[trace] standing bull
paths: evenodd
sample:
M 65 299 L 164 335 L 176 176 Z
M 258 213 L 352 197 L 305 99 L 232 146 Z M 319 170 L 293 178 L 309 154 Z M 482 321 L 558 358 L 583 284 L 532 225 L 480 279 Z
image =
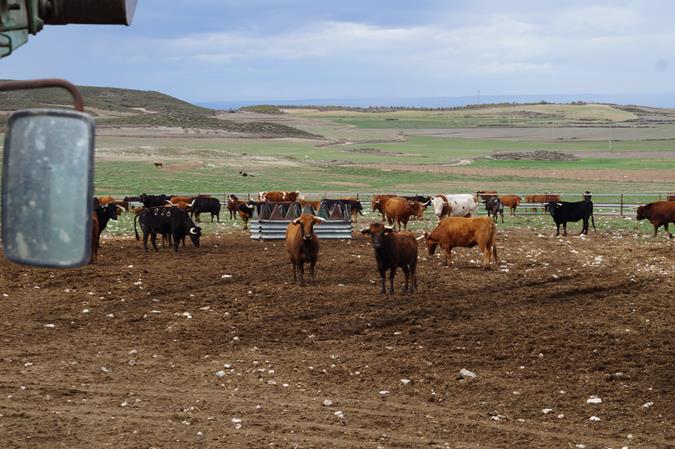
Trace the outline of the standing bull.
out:
M 407 229 L 407 223 L 411 217 L 423 218 L 424 209 L 424 205 L 416 201 L 408 200 L 402 197 L 395 197 L 387 199 L 384 205 L 384 213 L 389 225 L 397 224 L 400 231 L 401 229 L 401 224 L 403 224 L 404 229 Z
M 497 214 L 501 215 L 501 222 L 504 223 L 504 217 L 503 219 L 504 211 L 504 207 L 500 199 L 497 196 L 486 199 L 485 206 L 488 216 L 492 215 L 496 224 L 497 220 Z
M 657 236 L 658 229 L 660 226 L 664 226 L 665 231 L 671 239 L 674 235 L 669 232 L 668 227 L 668 223 L 675 223 L 675 201 L 658 201 L 637 207 L 637 220 L 648 219 L 654 227 L 654 237 Z
M 449 217 L 442 220 L 434 230 L 430 233 L 426 233 L 418 239 L 425 239 L 429 255 L 433 255 L 438 245 L 445 251 L 445 264 L 446 266 L 452 263 L 451 256 L 451 250 L 456 247 L 466 247 L 470 248 L 478 245 L 483 255 L 483 270 L 489 269 L 492 254 L 497 265 L 496 232 L 496 224 L 488 217 L 469 218 L 453 217 Z
M 463 217 L 469 217 L 475 214 L 478 204 L 475 197 L 469 194 L 440 194 L 431 199 L 435 214 L 440 220 L 448 216 Z
M 211 213 L 211 222 L 213 222 L 214 215 L 219 223 L 219 215 L 221 208 L 220 202 L 217 198 L 205 197 L 197 197 L 190 204 L 191 209 L 192 207 L 191 217 L 195 217 L 196 222 L 200 222 L 200 213 Z
M 566 227 L 568 222 L 577 222 L 583 220 L 582 230 L 580 234 L 588 234 L 589 217 L 595 231 L 596 229 L 593 216 L 593 204 L 588 194 L 585 200 L 577 202 L 560 202 L 552 201 L 548 203 L 547 208 L 555 223 L 557 228 L 556 236 L 560 235 L 559 229 L 561 224 L 563 225 L 563 235 L 567 237 L 567 231 Z
M 515 216 L 516 209 L 522 200 L 520 196 L 512 194 L 504 195 L 498 197 L 504 207 L 510 208 L 510 215 Z
M 189 236 L 194 246 L 198 248 L 200 244 L 201 228 L 196 226 L 189 216 L 187 212 L 177 207 L 155 207 L 145 209 L 134 217 L 134 228 L 136 239 L 140 240 L 137 228 L 137 219 L 143 233 L 143 243 L 145 251 L 148 252 L 147 243 L 149 235 L 154 249 L 158 251 L 156 240 L 157 233 L 158 235 L 170 234 L 173 240 L 174 251 L 178 253 L 179 243 L 185 236 Z
M 294 282 L 298 282 L 298 271 L 299 273 L 299 285 L 304 287 L 304 263 L 310 263 L 309 273 L 313 283 L 315 280 L 315 267 L 318 259 L 319 245 L 318 239 L 313 228 L 315 224 L 319 224 L 327 220 L 313 215 L 303 214 L 288 225 L 285 237 L 285 241 L 286 247 L 293 269 Z
M 381 280 L 380 294 L 386 294 L 386 271 L 389 270 L 390 294 L 394 294 L 394 280 L 396 269 L 400 267 L 405 275 L 405 282 L 404 293 L 414 293 L 417 289 L 416 267 L 417 263 L 417 243 L 413 234 L 407 231 L 394 232 L 394 228 L 380 223 L 372 223 L 369 227 L 361 228 L 361 234 L 370 235 Z

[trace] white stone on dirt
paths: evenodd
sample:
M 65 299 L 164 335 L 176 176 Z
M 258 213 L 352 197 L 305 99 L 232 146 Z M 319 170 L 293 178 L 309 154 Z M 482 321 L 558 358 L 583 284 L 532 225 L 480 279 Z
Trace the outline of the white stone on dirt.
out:
M 407 385 L 411 383 L 411 380 L 409 379 L 401 379 L 401 383 L 404 385 Z
M 233 275 L 228 274 L 224 274 L 220 277 L 223 279 L 229 279 L 233 277 Z
M 334 412 L 334 414 L 337 418 L 342 419 L 346 418 L 342 411 L 337 410 L 339 411 Z
M 224 368 L 229 369 L 233 366 L 229 363 L 225 363 L 223 366 Z
M 593 395 L 588 399 L 587 399 L 586 403 L 591 404 L 601 404 L 602 402 L 601 398 L 597 396 Z
M 389 394 L 389 391 L 387 390 L 383 390 L 379 391 L 379 393 L 381 396 L 385 396 Z
M 219 371 L 218 371 L 214 374 L 218 377 L 222 377 L 225 376 L 225 372 L 221 370 Z
M 323 405 L 327 407 L 328 407 L 332 406 L 333 402 L 333 401 L 329 399 L 325 399 L 323 402 Z
M 460 378 L 473 378 L 477 377 L 477 374 L 467 369 L 463 368 L 459 371 Z
M 51 323 L 49 324 L 44 325 L 44 327 L 51 328 L 55 328 L 55 325 Z
M 652 407 L 654 404 L 654 402 L 650 402 L 652 401 L 648 402 L 643 405 L 642 406 L 643 409 L 646 409 Z
M 593 422 L 597 422 L 601 420 L 599 417 L 595 416 L 592 416 L 588 419 Z
M 543 410 L 542 408 L 542 413 L 547 414 L 551 413 L 552 411 L 553 413 L 553 409 L 549 408 L 544 408 Z

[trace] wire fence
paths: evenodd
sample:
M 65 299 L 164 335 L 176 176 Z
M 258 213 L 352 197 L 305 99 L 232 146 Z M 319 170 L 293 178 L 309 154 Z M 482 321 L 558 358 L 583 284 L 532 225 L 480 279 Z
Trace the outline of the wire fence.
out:
M 615 217 L 634 216 L 638 206 L 652 202 L 665 200 L 675 197 L 675 193 L 661 192 L 647 192 L 643 193 L 607 193 L 591 194 L 594 205 L 594 215 Z M 360 200 L 364 205 L 365 211 L 369 210 L 365 203 L 370 204 L 372 197 L 382 193 L 362 192 L 339 192 L 326 191 L 322 192 L 301 192 L 302 197 L 310 202 L 328 198 L 336 199 L 345 198 L 352 198 Z M 258 200 L 259 192 L 184 192 L 174 194 L 181 196 L 193 196 L 199 194 L 207 194 L 219 199 L 224 206 L 227 202 L 228 195 L 234 194 L 241 200 Z M 544 203 L 533 203 L 521 202 L 516 209 L 516 215 L 540 215 L 544 213 Z M 547 192 L 546 194 L 559 194 L 561 201 L 583 201 L 582 193 Z M 432 196 L 437 195 L 423 192 L 394 192 L 401 196 Z M 530 195 L 542 195 L 542 193 L 515 193 L 523 199 Z M 484 202 L 480 201 L 479 213 L 486 214 Z M 118 194 L 112 194 L 117 200 L 132 195 Z M 505 206 L 505 214 L 510 214 L 509 210 Z M 141 203 L 131 203 L 136 206 Z M 475 191 L 470 193 L 475 195 Z

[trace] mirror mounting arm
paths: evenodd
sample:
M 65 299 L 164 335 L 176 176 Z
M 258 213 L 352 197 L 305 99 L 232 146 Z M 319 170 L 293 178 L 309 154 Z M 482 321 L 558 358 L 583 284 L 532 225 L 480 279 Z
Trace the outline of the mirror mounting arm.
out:
M 84 105 L 83 98 L 76 86 L 66 80 L 58 79 L 40 79 L 36 80 L 14 81 L 0 82 L 0 91 L 21 90 L 25 90 L 43 88 L 50 88 L 54 87 L 58 88 L 62 88 L 68 91 L 72 95 L 75 111 L 84 112 Z

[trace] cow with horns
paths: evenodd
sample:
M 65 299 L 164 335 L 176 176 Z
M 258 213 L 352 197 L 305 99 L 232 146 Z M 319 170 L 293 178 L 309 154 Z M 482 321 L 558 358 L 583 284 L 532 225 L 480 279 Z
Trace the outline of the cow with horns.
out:
M 654 227 L 654 237 L 657 237 L 658 228 L 663 225 L 666 232 L 670 238 L 673 238 L 673 234 L 670 233 L 668 227 L 669 223 L 675 223 L 675 201 L 658 201 L 645 205 L 639 206 L 637 210 L 637 220 L 648 219 Z
M 593 216 L 593 204 L 590 192 L 585 192 L 583 201 L 573 202 L 566 202 L 550 201 L 547 206 L 548 211 L 556 224 L 557 230 L 556 236 L 560 235 L 560 225 L 563 224 L 563 235 L 567 237 L 567 222 L 574 222 L 583 221 L 582 229 L 580 234 L 588 234 L 589 222 L 589 217 L 595 231 L 596 229 Z
M 475 214 L 478 204 L 475 197 L 470 194 L 439 194 L 432 198 L 431 201 L 435 214 L 440 220 L 448 216 L 461 217 L 470 217 Z
M 149 235 L 154 249 L 158 251 L 156 240 L 157 234 L 163 235 L 168 234 L 172 237 L 173 243 L 174 251 L 178 252 L 179 244 L 185 236 L 189 236 L 194 246 L 199 247 L 199 241 L 201 234 L 201 228 L 196 226 L 189 216 L 187 212 L 182 209 L 175 207 L 156 207 L 144 209 L 134 218 L 134 228 L 136 239 L 140 240 L 137 228 L 137 219 L 143 233 L 143 243 L 145 251 L 148 252 L 147 242 Z
M 309 274 L 313 283 L 315 282 L 315 267 L 318 259 L 319 245 L 318 238 L 314 231 L 314 225 L 326 222 L 323 218 L 308 214 L 303 214 L 295 219 L 288 225 L 285 237 L 285 244 L 293 269 L 293 278 L 294 282 L 298 282 L 300 286 L 304 286 L 304 264 L 309 262 Z
M 414 293 L 417 289 L 416 267 L 417 263 L 417 243 L 413 234 L 408 231 L 395 232 L 392 226 L 387 226 L 382 223 L 371 223 L 369 227 L 362 228 L 360 232 L 365 235 L 369 235 L 374 249 L 375 257 L 381 281 L 380 294 L 386 294 L 386 271 L 389 271 L 390 294 L 394 294 L 394 279 L 397 268 L 401 268 L 405 275 L 405 282 L 404 293 Z

